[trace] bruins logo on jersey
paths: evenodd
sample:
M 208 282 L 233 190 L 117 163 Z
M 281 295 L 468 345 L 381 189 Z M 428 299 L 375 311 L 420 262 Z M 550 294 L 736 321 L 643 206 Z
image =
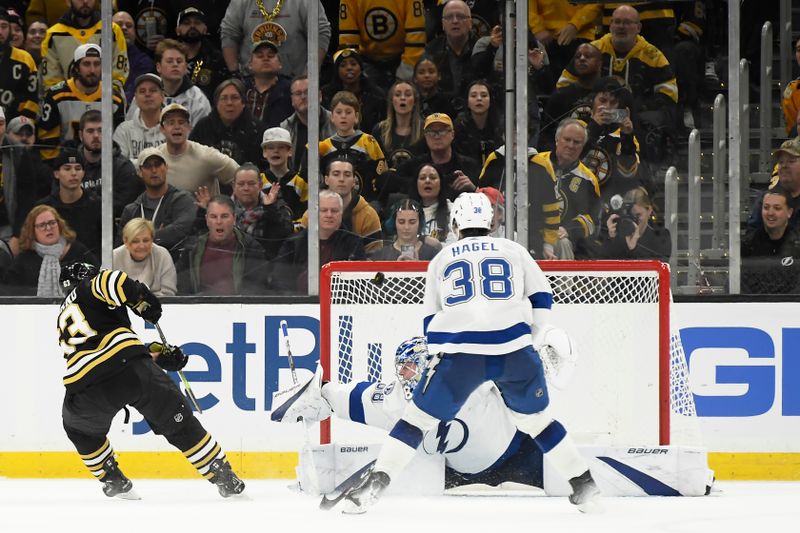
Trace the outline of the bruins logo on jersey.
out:
M 395 14 L 384 8 L 374 8 L 365 13 L 365 29 L 368 36 L 375 41 L 385 41 L 394 36 L 398 28 L 398 22 Z
M 590 168 L 597 177 L 601 186 L 609 179 L 611 172 L 611 158 L 607 151 L 600 146 L 596 146 L 590 150 L 582 160 L 585 165 Z

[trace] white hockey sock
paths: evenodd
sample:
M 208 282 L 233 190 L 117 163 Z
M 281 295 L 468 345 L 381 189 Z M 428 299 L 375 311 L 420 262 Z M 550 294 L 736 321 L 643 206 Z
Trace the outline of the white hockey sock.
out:
M 387 436 L 382 444 L 380 452 L 375 465 L 375 470 L 384 472 L 389 475 L 390 480 L 394 480 L 398 474 L 402 471 L 411 460 L 415 454 L 416 450 L 399 440 L 389 436 Z
M 588 464 L 575 445 L 569 434 L 566 434 L 560 442 L 553 448 L 545 454 L 546 458 L 561 475 L 568 480 L 581 475 L 589 469 Z

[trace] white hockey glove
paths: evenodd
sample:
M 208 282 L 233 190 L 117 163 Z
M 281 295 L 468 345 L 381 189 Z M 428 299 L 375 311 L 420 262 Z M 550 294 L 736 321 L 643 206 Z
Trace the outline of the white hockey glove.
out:
M 549 325 L 539 328 L 534 336 L 533 343 L 534 347 L 539 354 L 544 368 L 548 384 L 560 390 L 565 389 L 569 382 L 575 370 L 578 358 L 578 354 L 572 341 L 564 329 Z
M 322 376 L 322 367 L 318 364 L 315 374 L 307 380 L 299 382 L 288 389 L 273 393 L 271 421 L 292 423 L 302 420 L 310 422 L 316 422 L 328 418 L 331 413 L 331 407 L 321 394 Z

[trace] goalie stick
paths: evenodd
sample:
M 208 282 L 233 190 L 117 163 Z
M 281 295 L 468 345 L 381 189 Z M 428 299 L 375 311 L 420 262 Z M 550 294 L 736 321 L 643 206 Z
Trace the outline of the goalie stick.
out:
M 284 338 L 285 345 L 290 369 L 294 386 L 298 383 L 294 361 L 289 338 L 287 321 L 281 319 L 280 326 L 281 332 Z M 317 478 L 315 463 L 313 457 L 313 451 L 311 447 L 311 441 L 309 427 L 305 419 L 301 422 L 303 423 L 305 438 L 305 445 L 309 452 L 310 463 L 312 475 L 311 478 L 314 486 L 311 487 L 312 491 L 317 491 L 319 486 L 319 482 Z
M 179 369 L 177 373 L 183 384 L 185 389 L 186 394 L 192 404 L 198 413 L 202 414 L 203 412 L 196 398 L 193 393 L 189 383 L 183 372 Z M 165 347 L 170 346 L 166 339 L 164 334 L 161 328 L 157 322 L 154 325 L 159 334 L 163 344 Z

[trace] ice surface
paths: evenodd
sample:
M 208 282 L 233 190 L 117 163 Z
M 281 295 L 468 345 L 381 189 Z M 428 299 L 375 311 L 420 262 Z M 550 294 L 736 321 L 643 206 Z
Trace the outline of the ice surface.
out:
M 538 496 L 516 497 L 466 497 L 442 496 L 418 498 L 387 495 L 367 514 L 360 516 L 342 516 L 337 510 L 326 512 L 317 510 L 318 499 L 289 491 L 289 480 L 246 480 L 248 499 L 222 499 L 212 485 L 203 480 L 167 480 L 135 479 L 134 486 L 143 499 L 139 501 L 109 499 L 102 494 L 100 484 L 94 480 L 0 479 L 0 531 L 6 533 L 29 532 L 88 533 L 95 532 L 124 533 L 128 532 L 145 533 L 219 532 L 232 533 L 356 532 L 433 531 L 501 533 L 519 531 L 553 532 L 618 533 L 758 532 L 797 531 L 800 514 L 800 482 L 717 482 L 717 491 L 707 497 L 685 498 L 603 498 L 606 511 L 603 515 L 583 515 L 563 498 Z

